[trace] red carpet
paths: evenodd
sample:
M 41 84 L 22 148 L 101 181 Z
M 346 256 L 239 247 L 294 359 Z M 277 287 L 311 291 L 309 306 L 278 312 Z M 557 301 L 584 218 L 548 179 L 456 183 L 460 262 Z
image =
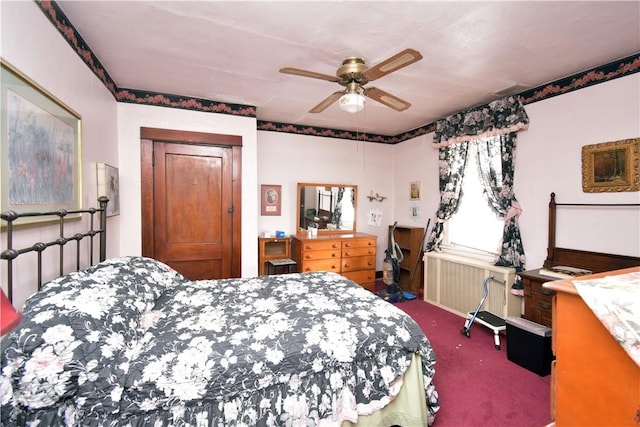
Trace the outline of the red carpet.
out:
M 429 339 L 436 353 L 436 373 L 434 381 L 439 393 L 441 408 L 436 417 L 434 427 L 478 427 L 483 426 L 502 427 L 542 427 L 551 422 L 550 409 L 550 376 L 541 377 L 512 362 L 507 359 L 508 339 L 501 335 L 501 351 L 494 348 L 493 331 L 476 323 L 470 327 L 470 339 L 460 333 L 465 319 L 419 299 L 402 302 L 395 304 L 407 313 L 418 323 Z

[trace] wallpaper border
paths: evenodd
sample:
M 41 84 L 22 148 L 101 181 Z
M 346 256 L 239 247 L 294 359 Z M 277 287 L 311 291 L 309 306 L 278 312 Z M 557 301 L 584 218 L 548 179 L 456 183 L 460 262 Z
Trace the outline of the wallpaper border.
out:
M 85 63 L 103 83 L 113 95 L 117 102 L 122 102 L 182 109 L 257 118 L 257 107 L 248 105 L 234 104 L 186 96 L 153 92 L 127 88 L 119 88 L 83 39 L 54 0 L 35 0 L 37 4 L 60 33 Z M 628 57 L 527 90 L 517 94 L 524 105 L 567 93 L 628 75 L 640 72 L 640 52 Z M 257 120 L 257 131 L 267 131 L 377 143 L 394 144 L 433 132 L 435 128 L 435 122 L 393 136 L 364 133 L 353 131 Z

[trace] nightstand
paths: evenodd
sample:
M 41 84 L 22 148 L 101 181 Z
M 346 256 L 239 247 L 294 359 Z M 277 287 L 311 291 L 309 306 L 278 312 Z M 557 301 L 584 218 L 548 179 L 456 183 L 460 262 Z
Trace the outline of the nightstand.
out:
M 557 279 L 552 277 L 543 275 L 539 273 L 540 269 L 526 271 L 518 274 L 522 279 L 524 287 L 524 318 L 531 321 L 550 327 L 552 326 L 552 301 L 554 293 L 552 290 L 542 287 L 543 284 Z
M 258 237 L 258 253 L 259 263 L 258 274 L 263 275 L 267 274 L 267 265 L 268 261 L 276 259 L 290 259 L 290 250 L 291 240 L 289 237 L 275 238 Z

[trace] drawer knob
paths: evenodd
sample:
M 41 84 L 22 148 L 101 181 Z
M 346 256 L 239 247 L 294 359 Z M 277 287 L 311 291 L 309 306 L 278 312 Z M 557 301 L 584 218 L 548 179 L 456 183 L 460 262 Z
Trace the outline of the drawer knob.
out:
M 539 289 L 538 287 L 538 292 L 543 295 L 549 296 L 553 295 L 553 291 L 552 290 L 541 287 Z
M 349 268 L 351 266 L 347 263 L 344 264 L 345 268 Z
M 345 243 L 345 247 L 349 248 L 350 246 L 351 248 L 351 243 Z
M 368 263 L 369 267 L 370 266 L 373 264 L 370 260 Z
M 348 250 L 345 254 L 347 256 L 351 256 L 351 254 Z
M 544 301 L 540 301 L 539 303 L 539 307 L 542 309 L 543 309 L 547 310 L 552 308 L 552 304 L 548 302 Z

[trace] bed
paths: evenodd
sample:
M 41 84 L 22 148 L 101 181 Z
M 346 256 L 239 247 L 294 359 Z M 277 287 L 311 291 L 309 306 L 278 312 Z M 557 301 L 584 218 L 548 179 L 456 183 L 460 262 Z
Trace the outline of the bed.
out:
M 326 272 L 302 273 L 248 278 L 190 281 L 163 263 L 152 259 L 132 256 L 107 259 L 85 269 L 62 275 L 46 284 L 25 302 L 21 324 L 1 339 L 0 418 L 2 425 L 156 426 L 278 426 L 425 425 L 433 423 L 440 404 L 434 383 L 435 353 L 417 324 L 404 312 L 338 274 Z

